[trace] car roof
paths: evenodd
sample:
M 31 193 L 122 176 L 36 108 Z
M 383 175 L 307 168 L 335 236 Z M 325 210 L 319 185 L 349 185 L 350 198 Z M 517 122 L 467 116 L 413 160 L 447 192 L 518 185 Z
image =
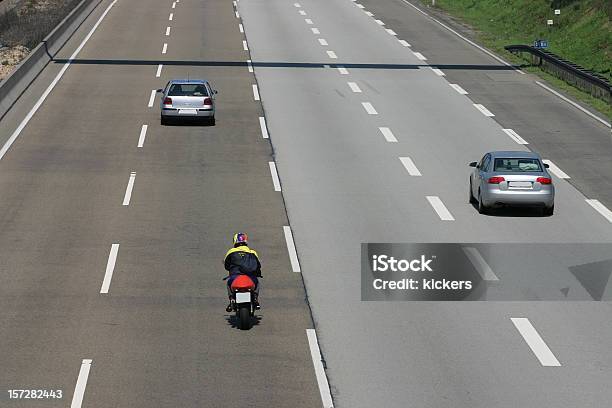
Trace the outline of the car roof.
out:
M 169 81 L 172 84 L 184 84 L 197 83 L 201 84 L 208 83 L 208 81 L 207 80 L 199 79 L 174 79 Z
M 494 157 L 499 158 L 535 158 L 540 159 L 539 154 L 533 152 L 527 151 L 494 151 L 489 153 Z

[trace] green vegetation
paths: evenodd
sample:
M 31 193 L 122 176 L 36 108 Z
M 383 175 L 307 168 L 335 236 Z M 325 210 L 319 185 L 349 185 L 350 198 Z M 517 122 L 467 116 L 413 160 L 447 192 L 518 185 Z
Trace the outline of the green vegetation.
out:
M 549 50 L 562 57 L 612 80 L 612 47 L 610 43 L 612 36 L 612 26 L 610 21 L 612 14 L 612 1 L 608 0 L 435 0 L 435 6 L 460 19 L 475 29 L 480 42 L 503 57 L 514 62 L 525 62 L 504 50 L 504 46 L 514 44 L 524 44 L 531 45 L 535 39 L 546 39 L 549 43 Z M 571 94 L 588 103 L 604 113 L 610 115 L 610 106 L 602 101 L 597 100 L 563 82 L 564 86 L 560 86 L 565 90 L 572 89 Z M 542 73 L 542 77 L 548 80 L 553 76 Z M 546 22 L 550 19 L 555 22 L 550 28 Z M 561 15 L 554 15 L 555 9 L 561 9 Z M 421 0 L 424 4 L 431 5 L 431 0 Z M 552 81 L 557 85 L 563 81 Z

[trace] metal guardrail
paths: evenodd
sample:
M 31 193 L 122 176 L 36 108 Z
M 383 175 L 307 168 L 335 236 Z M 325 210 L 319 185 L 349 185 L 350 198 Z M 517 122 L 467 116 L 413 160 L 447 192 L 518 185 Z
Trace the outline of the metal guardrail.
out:
M 607 79 L 578 65 L 564 59 L 551 52 L 526 45 L 510 45 L 503 48 L 515 54 L 520 54 L 525 52 L 531 55 L 532 64 L 538 66 L 542 69 L 589 93 L 593 96 L 603 100 L 608 103 L 612 103 L 611 94 L 611 90 L 612 86 Z

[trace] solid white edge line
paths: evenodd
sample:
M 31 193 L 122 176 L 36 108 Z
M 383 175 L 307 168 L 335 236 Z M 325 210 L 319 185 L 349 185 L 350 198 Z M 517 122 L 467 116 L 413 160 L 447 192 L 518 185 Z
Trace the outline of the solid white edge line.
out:
M 609 209 L 597 199 L 585 199 L 586 202 L 598 212 L 611 223 L 612 223 L 612 211 Z
M 248 59 L 250 60 L 247 60 L 247 64 L 248 72 L 254 72 L 253 69 L 252 60 Z
M 130 203 L 132 193 L 134 185 L 136 174 L 136 172 L 131 172 L 126 189 L 122 205 L 127 207 Z
M 462 247 L 463 251 L 469 260 L 475 268 L 483 280 L 488 281 L 498 281 L 498 278 L 495 274 L 492 269 L 484 259 L 478 249 L 474 247 Z
M 313 364 L 322 402 L 323 408 L 333 408 L 333 402 L 326 374 L 324 369 L 321 355 L 316 333 L 315 329 L 306 329 L 310 351 Z
M 362 105 L 368 114 L 373 115 L 377 115 L 378 113 L 370 102 L 362 102 Z
M 162 50 L 162 54 L 166 54 L 167 52 L 168 45 L 169 44 L 165 43 L 164 42 Z
M 468 92 L 464 90 L 461 86 L 457 84 L 453 84 L 449 83 L 450 86 L 460 94 L 463 95 L 467 95 L 468 93 Z
M 269 165 L 271 174 L 273 182 L 274 190 L 278 192 L 282 192 L 281 187 L 280 180 L 278 175 L 277 168 L 275 162 L 271 161 L 270 160 Z
M 602 118 L 594 114 L 571 100 L 553 89 L 538 81 L 535 81 L 536 84 L 552 93 L 566 102 L 570 104 L 584 113 L 598 121 L 608 127 L 611 127 L 611 124 Z
M 426 198 L 437 214 L 441 220 L 446 221 L 454 221 L 455 219 L 446 207 L 438 196 L 426 196 Z
M 155 99 L 157 91 L 158 90 L 154 89 L 151 92 L 150 97 L 148 103 L 148 107 L 153 107 L 153 106 Z
M 406 0 L 401 0 L 406 4 L 412 7 L 422 14 L 428 17 L 443 27 L 457 36 L 488 55 L 505 65 L 510 67 L 517 72 L 521 74 L 526 74 L 510 64 L 486 49 L 477 44 L 460 34 L 459 33 L 423 11 Z
M 436 75 L 441 76 L 445 76 L 445 73 L 439 69 L 437 68 L 430 67 L 430 68 Z
M 91 368 L 92 360 L 90 359 L 83 359 L 79 372 L 71 404 L 71 408 L 81 408 L 82 404 L 89 374 Z
M 116 4 L 117 0 L 114 0 L 105 10 L 94 25 L 87 35 L 76 49 L 62 68 L 31 109 L 5 143 L 0 150 L 0 160 L 1 160 L 37 111 L 60 80 L 68 68 L 88 41 L 112 7 Z
M 477 109 L 483 114 L 488 117 L 494 117 L 495 115 L 487 109 L 484 105 L 480 104 L 475 104 L 474 102 L 473 106 Z
M 148 129 L 148 125 L 144 124 L 143 124 L 141 128 L 137 147 L 142 148 L 144 145 L 145 140 L 147 131 Z
M 519 144 L 523 145 L 527 145 L 529 143 L 525 140 L 512 129 L 502 129 L 504 132 L 505 133 L 516 142 Z
M 287 247 L 288 251 L 293 272 L 301 272 L 301 270 L 294 241 L 292 233 L 290 226 L 283 226 L 284 233 Z
M 558 367 L 562 365 L 560 363 L 534 327 L 527 318 L 511 318 L 512 322 L 534 354 L 538 359 L 542 366 L 553 367 Z
M 394 143 L 398 142 L 398 141 L 392 132 L 388 127 L 379 127 L 379 130 L 385 138 L 387 142 Z
M 162 70 L 163 66 L 162 64 L 159 64 L 157 68 L 156 75 L 156 77 L 160 77 L 161 75 Z
M 259 117 L 260 128 L 261 130 L 262 138 L 267 139 L 269 138 L 269 133 L 268 133 L 266 121 L 264 117 Z
M 334 51 L 329 50 L 328 49 L 327 54 L 329 57 L 329 58 L 333 59 L 337 59 L 338 58 Z
M 362 93 L 362 91 L 358 85 L 354 82 L 347 82 L 348 85 L 352 92 L 357 93 Z
M 406 170 L 409 174 L 411 176 L 420 176 L 422 175 L 410 157 L 399 157 L 400 160 Z
M 342 66 L 338 66 L 337 68 L 340 74 L 343 75 L 347 75 L 349 74 L 348 70 L 344 67 Z
M 255 84 L 253 84 L 252 87 L 254 100 L 257 101 L 261 100 L 260 99 L 260 95 L 258 90 L 258 86 Z
M 114 271 L 115 266 L 118 254 L 120 244 L 114 242 L 111 246 L 108 258 L 104 276 L 100 291 L 101 294 L 104 294 L 108 293 Z
M 550 160 L 546 159 L 543 159 L 542 162 L 549 165 L 549 166 L 548 170 L 559 179 L 570 179 L 570 176 L 563 171 L 556 165 Z

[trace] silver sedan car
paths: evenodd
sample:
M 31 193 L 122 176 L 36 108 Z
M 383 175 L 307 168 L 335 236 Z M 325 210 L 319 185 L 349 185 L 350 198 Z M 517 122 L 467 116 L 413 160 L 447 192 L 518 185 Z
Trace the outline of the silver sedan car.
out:
M 158 89 L 157 91 L 162 93 L 160 104 L 161 114 L 161 124 L 166 125 L 170 119 L 205 118 L 211 126 L 215 124 L 215 103 L 214 101 L 217 91 L 213 90 L 209 82 L 205 80 L 196 80 L 192 79 L 186 80 L 175 79 L 168 82 L 164 89 Z
M 506 206 L 532 206 L 542 208 L 544 215 L 552 215 L 554 211 L 554 200 L 555 192 L 551 175 L 547 172 L 548 165 L 544 163 L 539 155 L 533 152 L 515 151 L 496 151 L 486 153 L 479 162 L 473 162 L 468 165 L 475 168 L 470 177 L 469 199 L 470 203 L 477 204 L 479 213 L 486 214 L 491 207 Z

